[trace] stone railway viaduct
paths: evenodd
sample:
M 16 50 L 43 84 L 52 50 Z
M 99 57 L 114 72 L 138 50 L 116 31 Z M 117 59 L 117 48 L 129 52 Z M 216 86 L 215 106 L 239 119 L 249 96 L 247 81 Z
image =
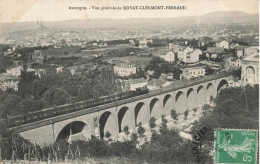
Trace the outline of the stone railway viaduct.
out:
M 148 123 L 151 117 L 160 118 L 162 114 L 166 116 L 170 114 L 172 108 L 178 113 L 182 113 L 187 109 L 191 109 L 207 103 L 210 97 L 211 96 L 215 97 L 220 89 L 228 86 L 228 82 L 231 78 L 231 72 L 226 72 L 195 79 L 196 83 L 191 83 L 187 80 L 177 82 L 172 86 L 158 90 L 152 91 L 147 94 L 97 106 L 79 111 L 58 116 L 18 126 L 11 129 L 17 132 L 26 139 L 41 145 L 52 143 L 59 139 L 65 139 L 64 136 L 81 132 L 87 139 L 92 135 L 103 138 L 105 133 L 109 131 L 113 137 L 117 137 L 124 127 L 128 126 L 130 130 L 134 130 L 138 123 L 142 123 L 143 124 Z

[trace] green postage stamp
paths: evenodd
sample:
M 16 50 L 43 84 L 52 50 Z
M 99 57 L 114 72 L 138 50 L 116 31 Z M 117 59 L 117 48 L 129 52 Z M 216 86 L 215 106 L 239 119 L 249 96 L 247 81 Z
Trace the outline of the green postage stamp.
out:
M 217 129 L 215 132 L 215 163 L 218 164 L 255 164 L 257 163 L 258 141 L 258 130 L 254 130 L 232 129 Z

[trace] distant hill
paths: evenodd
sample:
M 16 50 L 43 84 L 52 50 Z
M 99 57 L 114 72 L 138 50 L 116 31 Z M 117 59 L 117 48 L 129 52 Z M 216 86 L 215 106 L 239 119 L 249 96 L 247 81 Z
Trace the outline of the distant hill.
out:
M 253 23 L 258 24 L 259 20 L 259 14 L 250 14 L 242 12 L 236 11 L 231 12 L 215 12 L 200 16 L 175 17 L 173 18 L 143 18 L 121 19 L 89 19 L 85 20 L 81 19 L 72 20 L 56 21 L 51 21 L 43 22 L 46 27 L 51 28 L 153 28 L 168 27 L 172 27 L 189 26 L 196 25 L 199 19 L 200 24 L 222 24 L 245 23 Z M 36 22 L 21 22 L 17 23 L 0 23 L 0 27 L 1 31 L 13 31 L 24 30 L 37 29 Z

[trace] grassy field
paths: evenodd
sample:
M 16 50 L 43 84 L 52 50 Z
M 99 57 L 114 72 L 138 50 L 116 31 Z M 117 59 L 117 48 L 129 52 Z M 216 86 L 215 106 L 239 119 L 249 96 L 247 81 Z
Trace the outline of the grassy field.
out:
M 127 62 L 133 63 L 137 66 L 141 66 L 146 65 L 151 61 L 152 57 L 148 57 L 147 55 L 147 57 L 137 56 L 127 56 L 123 57 L 116 57 L 107 59 L 107 61 L 114 61 L 112 60 L 116 61 L 123 62 L 129 61 Z
M 118 46 L 114 46 L 100 47 L 96 47 L 95 49 L 91 49 L 81 50 L 80 52 L 72 54 L 66 55 L 63 56 L 66 57 L 70 57 L 72 56 L 86 58 L 90 58 L 97 55 L 102 55 L 107 53 L 107 52 L 120 50 L 121 49 L 130 49 L 134 47 L 131 45 L 116 45 Z

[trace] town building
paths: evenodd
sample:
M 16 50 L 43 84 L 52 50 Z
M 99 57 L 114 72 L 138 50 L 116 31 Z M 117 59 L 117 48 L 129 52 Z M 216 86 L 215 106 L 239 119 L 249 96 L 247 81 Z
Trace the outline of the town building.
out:
M 65 67 L 61 66 L 56 68 L 56 73 L 62 73 L 64 68 Z
M 188 63 L 195 63 L 199 61 L 199 56 L 202 55 L 202 51 L 198 49 L 195 50 L 187 53 L 186 56 L 184 56 L 183 62 Z
M 202 51 L 198 49 L 194 49 L 191 47 L 186 47 L 188 48 L 184 49 L 184 51 L 178 51 L 178 59 L 183 62 L 186 63 L 195 63 L 199 61 L 199 56 L 202 55 Z
M 234 57 L 231 57 L 227 59 L 226 62 L 226 68 L 228 69 L 232 68 L 230 69 L 234 68 L 237 68 L 241 66 L 241 62 L 242 62 L 240 58 L 236 57 L 232 58 Z
M 6 73 L 12 76 L 20 76 L 23 69 L 21 66 L 17 66 L 6 70 Z
M 259 52 L 252 54 L 248 56 L 243 59 L 242 60 L 241 77 L 241 81 L 245 84 L 259 84 Z
M 250 47 L 246 47 L 244 50 L 244 56 L 246 56 L 259 52 L 259 47 L 257 46 L 254 46 Z
M 221 47 L 225 49 L 229 49 L 229 42 L 225 40 L 224 40 L 220 42 L 216 42 L 216 47 Z
M 245 57 L 244 56 L 244 47 L 242 46 L 239 46 L 235 47 L 236 56 L 239 58 Z
M 166 55 L 161 55 L 160 58 L 162 58 L 164 61 L 169 62 L 171 63 L 175 61 L 175 54 L 171 51 L 165 54 Z
M 139 40 L 139 48 L 147 48 L 147 43 L 149 42 L 145 39 L 141 40 Z
M 203 76 L 205 75 L 205 68 L 203 67 L 186 67 L 188 68 L 183 68 L 182 71 L 181 78 L 189 79 L 191 78 Z
M 208 47 L 208 49 L 209 50 L 205 51 L 207 57 L 210 58 L 218 58 L 216 57 L 221 56 L 225 53 L 225 49 L 222 47 Z
M 160 77 L 161 79 L 168 80 L 172 81 L 174 77 L 173 78 L 173 73 L 167 73 L 169 74 L 162 73 Z
M 237 43 L 231 43 L 230 45 L 230 49 L 234 49 L 238 46 L 240 45 Z
M 28 67 L 27 72 L 32 72 L 37 76 L 40 78 L 42 78 L 43 75 L 46 75 L 46 70 L 42 69 L 37 69 L 29 68 Z
M 16 91 L 18 91 L 18 86 L 20 77 L 19 79 L 19 77 L 15 77 L 6 73 L 2 73 L 0 76 L 0 89 L 5 92 L 8 88 L 13 89 Z
M 147 88 L 150 90 L 157 90 L 157 89 L 169 86 L 173 84 L 173 82 L 162 79 L 153 79 L 147 83 Z
M 136 74 L 136 68 L 133 64 L 123 63 L 125 64 L 115 65 L 114 68 L 114 73 L 120 76 L 129 76 L 133 74 Z
M 146 86 L 148 82 L 143 78 L 138 78 L 140 79 L 133 79 L 125 80 L 122 82 L 121 83 L 126 85 L 129 86 L 129 89 L 134 91 L 138 88 L 141 88 Z M 123 90 L 125 89 L 123 88 L 122 88 Z

